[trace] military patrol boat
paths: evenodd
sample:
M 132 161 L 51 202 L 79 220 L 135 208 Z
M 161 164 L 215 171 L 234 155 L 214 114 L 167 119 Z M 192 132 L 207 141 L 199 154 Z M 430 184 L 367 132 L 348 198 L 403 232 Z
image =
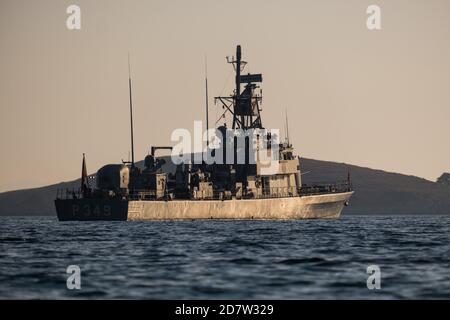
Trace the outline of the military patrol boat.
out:
M 246 64 L 242 59 L 241 47 L 237 46 L 236 57 L 227 58 L 228 63 L 232 64 L 235 71 L 235 89 L 230 96 L 216 97 L 215 102 L 221 103 L 225 115 L 232 115 L 231 128 L 227 128 L 226 124 L 219 126 L 216 130 L 218 138 L 214 144 L 208 140 L 207 154 L 216 160 L 212 163 L 203 157 L 200 162 L 184 161 L 176 163 L 167 163 L 167 158 L 157 157 L 155 153 L 160 149 L 172 149 L 172 147 L 151 147 L 151 153 L 144 159 L 144 167 L 139 167 L 134 160 L 133 126 L 131 90 L 131 75 L 129 79 L 131 134 L 131 161 L 107 165 L 98 170 L 95 176 L 96 188 L 90 188 L 84 155 L 82 167 L 81 187 L 76 190 L 59 190 L 55 203 L 58 218 L 62 221 L 79 220 L 155 220 L 190 219 L 289 219 L 338 218 L 353 193 L 349 177 L 345 181 L 337 183 L 304 185 L 301 180 L 300 158 L 294 154 L 294 149 L 288 137 L 281 143 L 278 136 L 270 132 L 265 134 L 261 114 L 262 93 L 258 85 L 262 80 L 262 74 L 241 74 Z M 276 160 L 275 169 L 267 170 L 267 162 L 262 161 L 260 155 L 252 153 L 256 138 L 257 152 L 264 151 Z M 252 136 L 244 137 L 243 144 L 236 143 L 238 136 L 252 131 Z M 208 113 L 208 98 L 206 98 L 206 109 Z M 170 164 L 172 169 L 166 169 Z

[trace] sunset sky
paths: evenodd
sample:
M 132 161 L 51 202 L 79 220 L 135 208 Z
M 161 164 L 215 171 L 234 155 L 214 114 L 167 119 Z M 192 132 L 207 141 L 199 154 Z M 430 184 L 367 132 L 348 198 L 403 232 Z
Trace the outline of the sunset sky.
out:
M 129 51 L 132 66 L 136 159 L 142 159 L 152 145 L 171 145 L 170 134 L 176 128 L 192 129 L 194 120 L 204 120 L 204 61 L 207 54 L 208 65 L 210 106 L 210 124 L 223 112 L 219 104 L 214 106 L 212 96 L 231 94 L 233 87 L 232 67 L 226 63 L 226 55 L 234 55 L 237 43 L 242 46 L 244 60 L 249 62 L 246 72 L 263 73 L 263 126 L 270 128 L 283 128 L 284 110 L 288 108 L 290 136 L 298 154 L 303 157 L 347 163 L 418 176 L 434 181 L 443 171 L 450 171 L 450 0 L 340 0 L 244 1 L 186 0 L 130 1 L 108 0 L 65 1 L 59 0 L 0 0 L 0 148 L 1 152 L 0 191 L 34 187 L 70 180 L 80 175 L 82 153 L 86 153 L 88 171 L 93 172 L 106 163 L 117 163 L 129 156 L 128 73 L 127 56 Z M 375 3 L 381 8 L 381 30 L 369 31 L 366 26 L 366 8 Z M 68 30 L 66 7 L 76 3 L 81 9 L 81 30 Z

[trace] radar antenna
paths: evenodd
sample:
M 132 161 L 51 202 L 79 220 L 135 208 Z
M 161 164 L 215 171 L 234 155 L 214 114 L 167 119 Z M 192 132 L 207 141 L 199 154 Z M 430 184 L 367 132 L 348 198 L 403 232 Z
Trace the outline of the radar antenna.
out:
M 233 116 L 232 129 L 254 129 L 258 128 L 263 129 L 262 124 L 260 110 L 260 104 L 262 101 L 262 93 L 257 94 L 255 89 L 260 88 L 255 84 L 262 82 L 262 74 L 253 74 L 241 75 L 241 73 L 244 69 L 247 62 L 242 60 L 242 53 L 241 46 L 238 44 L 236 51 L 236 57 L 227 57 L 227 62 L 233 65 L 236 74 L 235 81 L 236 86 L 233 95 L 226 97 L 215 97 L 215 102 L 219 100 L 225 110 L 224 115 L 228 110 Z M 241 93 L 241 85 L 245 83 L 245 88 Z

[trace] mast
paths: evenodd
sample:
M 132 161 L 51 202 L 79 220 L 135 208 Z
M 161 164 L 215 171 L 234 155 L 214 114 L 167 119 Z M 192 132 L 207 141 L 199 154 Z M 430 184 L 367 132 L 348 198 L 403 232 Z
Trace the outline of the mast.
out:
M 207 149 L 209 146 L 209 136 L 208 132 L 209 128 L 209 110 L 208 85 L 208 77 L 207 62 L 207 58 L 205 54 L 205 88 L 206 102 L 205 106 L 206 110 L 206 122 L 207 140 Z
M 240 97 L 241 93 L 240 91 L 241 81 L 240 77 L 241 73 L 241 65 L 242 53 L 241 46 L 237 44 L 236 53 L 236 61 L 235 59 L 236 67 L 236 77 L 235 81 L 236 83 L 235 104 L 235 109 L 239 102 Z M 240 122 L 241 127 L 244 127 L 244 115 L 240 114 Z M 233 118 L 233 130 L 236 126 L 236 116 L 238 116 L 235 111 L 235 114 Z
M 135 165 L 134 158 L 134 142 L 133 123 L 133 118 L 132 99 L 132 86 L 131 77 L 130 58 L 128 53 L 128 61 L 129 81 L 129 97 L 130 115 L 130 119 L 131 139 L 131 166 L 133 169 Z
M 239 98 L 240 96 L 240 86 L 241 80 L 240 82 L 241 66 L 241 60 L 242 58 L 241 47 L 242 46 L 238 45 L 236 51 L 236 98 Z

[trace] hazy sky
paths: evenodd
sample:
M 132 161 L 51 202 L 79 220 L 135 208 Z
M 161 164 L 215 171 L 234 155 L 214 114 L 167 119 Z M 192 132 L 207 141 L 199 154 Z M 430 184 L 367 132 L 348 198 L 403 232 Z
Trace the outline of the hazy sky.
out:
M 450 171 L 450 0 L 388 0 L 233 1 L 198 0 L 124 1 L 0 0 L 0 148 L 1 152 L 0 191 L 39 186 L 77 178 L 81 173 L 81 153 L 87 153 L 88 171 L 93 172 L 105 163 L 116 163 L 128 158 L 129 140 L 127 52 L 131 55 L 134 98 L 136 159 L 143 159 L 151 145 L 169 145 L 171 131 L 176 128 L 193 128 L 193 121 L 204 119 L 204 55 L 208 57 L 210 96 L 229 94 L 233 86 L 230 65 L 226 64 L 225 57 L 234 54 L 236 44 L 242 44 L 244 60 L 249 61 L 247 72 L 263 72 L 263 126 L 282 127 L 285 107 L 289 109 L 291 138 L 299 155 L 316 159 L 343 162 L 434 179 L 444 171 Z M 371 4 L 380 5 L 382 12 L 382 31 L 369 31 L 366 26 L 366 9 Z M 66 27 L 66 9 L 71 3 L 81 6 L 81 30 L 70 31 Z M 211 121 L 222 109 L 211 104 Z

